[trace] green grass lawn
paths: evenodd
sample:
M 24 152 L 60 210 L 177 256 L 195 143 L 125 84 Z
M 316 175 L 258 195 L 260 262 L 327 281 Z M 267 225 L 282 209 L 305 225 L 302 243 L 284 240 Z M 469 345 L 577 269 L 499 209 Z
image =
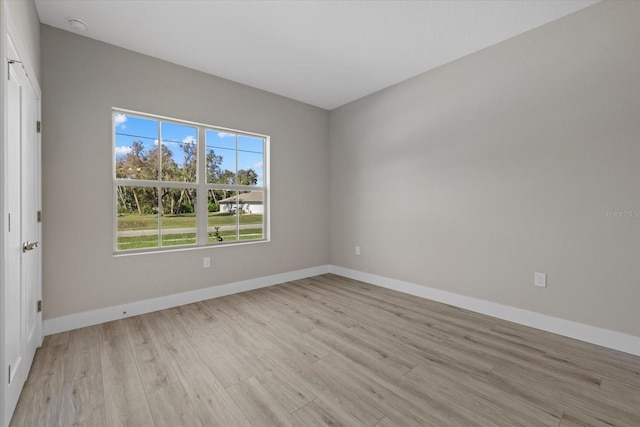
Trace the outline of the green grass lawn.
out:
M 158 219 L 156 215 L 123 214 L 118 216 L 118 230 L 131 230 L 154 229 L 158 229 Z M 177 215 L 164 215 L 162 218 L 162 228 L 183 228 L 195 226 L 195 214 L 179 214 Z M 224 213 L 213 213 L 208 215 L 208 225 L 213 226 L 234 225 L 236 222 L 236 215 Z M 239 217 L 240 224 L 262 224 L 263 219 L 263 215 L 259 214 L 244 214 Z
M 118 216 L 118 231 L 135 230 L 158 230 L 158 219 L 156 215 L 145 215 L 130 214 Z M 158 247 L 158 234 L 147 236 L 124 236 L 118 238 L 118 250 L 126 250 Z M 163 215 L 162 220 L 162 229 L 189 228 L 196 228 L 196 214 L 180 214 L 178 215 Z M 196 245 L 196 233 L 173 233 L 162 235 L 162 247 L 192 245 Z M 220 213 L 211 213 L 208 217 L 208 227 L 235 225 L 238 217 L 234 214 Z M 262 227 L 239 230 L 239 240 L 263 239 Z M 239 224 L 253 224 L 261 226 L 263 222 L 263 214 L 245 214 L 239 216 Z M 221 230 L 220 234 L 224 242 L 237 240 L 236 230 Z M 216 243 L 210 231 L 208 238 L 208 243 Z
M 118 250 L 125 250 L 149 248 L 154 248 L 158 247 L 158 235 L 152 235 L 150 236 L 142 236 L 122 237 L 118 238 Z M 176 233 L 174 234 L 166 234 L 162 236 L 162 247 L 192 245 L 196 243 L 196 233 Z M 240 230 L 240 240 L 260 239 L 263 238 L 263 233 L 262 228 L 255 228 Z M 223 241 L 236 241 L 236 230 L 219 231 Z M 208 238 L 208 243 L 214 243 L 215 241 L 210 234 Z

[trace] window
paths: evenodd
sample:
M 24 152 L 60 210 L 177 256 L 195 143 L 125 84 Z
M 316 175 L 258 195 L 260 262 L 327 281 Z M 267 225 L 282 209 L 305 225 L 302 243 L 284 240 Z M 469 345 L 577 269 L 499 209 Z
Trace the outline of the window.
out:
M 114 246 L 116 251 L 146 251 L 176 247 L 218 245 L 244 241 L 266 241 L 267 199 L 267 169 L 268 137 L 260 135 L 116 109 L 112 113 L 113 129 L 113 158 L 115 222 Z

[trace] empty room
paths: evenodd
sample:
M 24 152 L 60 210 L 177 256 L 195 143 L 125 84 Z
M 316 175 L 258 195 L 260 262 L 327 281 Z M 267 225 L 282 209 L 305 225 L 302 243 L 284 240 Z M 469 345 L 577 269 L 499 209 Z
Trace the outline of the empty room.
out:
M 1 185 L 0 294 L 0 426 L 21 426 L 550 426 L 640 426 L 640 1 L 608 0 L 313 1 L 105 0 L 0 0 Z

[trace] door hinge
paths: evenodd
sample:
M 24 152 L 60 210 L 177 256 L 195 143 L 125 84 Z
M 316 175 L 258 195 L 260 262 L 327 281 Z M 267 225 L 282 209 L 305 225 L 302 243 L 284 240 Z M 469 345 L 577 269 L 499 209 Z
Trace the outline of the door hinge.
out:
M 37 214 L 37 221 L 38 223 L 42 222 L 42 211 L 38 211 Z
M 41 312 L 42 310 L 42 300 L 38 300 L 37 305 L 37 312 Z
M 8 384 L 11 384 L 11 365 L 9 365 L 8 368 Z
M 41 121 L 37 121 L 36 124 L 36 129 L 37 133 L 41 133 Z

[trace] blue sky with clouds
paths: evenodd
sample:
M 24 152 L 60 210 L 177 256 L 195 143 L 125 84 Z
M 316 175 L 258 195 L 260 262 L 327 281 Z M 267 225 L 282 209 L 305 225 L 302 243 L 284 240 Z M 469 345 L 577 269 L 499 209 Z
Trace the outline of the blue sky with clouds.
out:
M 217 155 L 224 157 L 220 168 L 236 172 L 236 144 L 237 146 L 237 170 L 245 169 L 253 169 L 258 175 L 258 185 L 264 185 L 264 142 L 263 138 L 236 134 L 214 129 L 205 129 L 206 150 L 213 149 Z M 134 141 L 141 141 L 147 152 L 156 149 L 159 137 L 158 120 L 143 118 L 114 112 L 115 138 L 115 150 L 116 162 L 131 152 L 131 146 Z M 197 144 L 197 127 L 169 122 L 161 122 L 161 129 L 163 146 L 172 151 L 174 160 L 180 167 L 184 162 L 184 154 L 182 147 L 186 144 Z

